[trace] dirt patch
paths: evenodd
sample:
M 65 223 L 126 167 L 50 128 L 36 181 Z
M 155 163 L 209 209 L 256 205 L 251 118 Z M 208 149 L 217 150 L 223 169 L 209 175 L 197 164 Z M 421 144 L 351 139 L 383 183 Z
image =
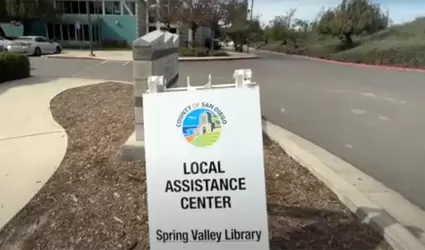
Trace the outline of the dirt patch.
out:
M 22 250 L 39 249 L 47 250 L 78 249 L 84 250 L 117 249 L 148 249 L 148 230 L 146 204 L 144 166 L 143 162 L 128 163 L 119 161 L 117 154 L 119 147 L 128 137 L 134 129 L 133 86 L 109 82 L 100 84 L 71 89 L 61 93 L 51 101 L 52 117 L 66 129 L 69 141 L 68 149 L 61 165 L 49 181 L 18 215 L 9 222 L 0 232 L 0 250 L 18 249 Z M 335 195 L 305 169 L 286 155 L 279 146 L 265 137 L 264 142 L 270 233 L 273 237 L 271 241 L 271 249 L 373 249 L 386 250 L 391 248 L 381 237 L 367 226 L 359 223 L 356 219 L 339 201 Z

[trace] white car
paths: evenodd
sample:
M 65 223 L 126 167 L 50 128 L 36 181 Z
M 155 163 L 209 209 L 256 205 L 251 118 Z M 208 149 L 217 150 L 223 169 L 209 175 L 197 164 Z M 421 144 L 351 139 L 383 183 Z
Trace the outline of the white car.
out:
M 2 37 L 0 37 L 0 51 L 2 51 L 6 50 L 8 45 L 9 45 L 10 41 L 11 40 L 8 40 Z
M 20 36 L 14 40 L 9 43 L 7 47 L 6 46 L 7 51 L 12 52 L 21 53 L 29 55 L 40 56 L 44 54 L 58 54 L 62 52 L 62 46 L 58 43 L 41 36 Z

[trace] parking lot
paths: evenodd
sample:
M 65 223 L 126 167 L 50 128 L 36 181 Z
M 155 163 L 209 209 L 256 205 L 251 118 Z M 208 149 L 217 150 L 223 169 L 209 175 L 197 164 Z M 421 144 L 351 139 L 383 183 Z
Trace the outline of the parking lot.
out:
M 133 82 L 133 65 L 132 61 L 119 61 L 72 59 L 40 58 L 30 57 L 31 65 L 31 74 L 37 76 L 61 77 L 84 78 Z M 212 75 L 213 84 L 229 83 L 233 81 L 233 73 L 235 69 L 242 68 L 252 68 L 253 61 L 250 60 L 243 63 L 229 62 L 224 63 L 222 62 L 183 62 L 179 63 L 179 73 L 180 71 L 179 85 L 182 86 L 186 83 L 186 77 L 190 75 L 191 85 L 201 85 L 207 83 L 209 74 Z

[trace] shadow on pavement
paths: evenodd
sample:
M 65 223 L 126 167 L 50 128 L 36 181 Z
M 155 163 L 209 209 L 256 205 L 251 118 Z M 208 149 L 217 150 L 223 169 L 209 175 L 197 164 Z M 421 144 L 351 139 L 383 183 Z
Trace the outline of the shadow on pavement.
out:
M 54 77 L 34 76 L 29 76 L 31 77 L 11 81 L 0 83 L 0 96 L 10 90 L 17 88 L 21 88 L 23 87 L 35 85 L 48 83 L 56 80 L 60 77 Z

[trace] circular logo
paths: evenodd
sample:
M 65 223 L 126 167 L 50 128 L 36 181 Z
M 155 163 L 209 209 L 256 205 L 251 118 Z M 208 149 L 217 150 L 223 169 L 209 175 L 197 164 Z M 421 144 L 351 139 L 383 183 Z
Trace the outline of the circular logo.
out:
M 213 145 L 219 138 L 221 132 L 222 122 L 219 116 L 215 112 L 211 110 L 206 108 L 200 107 L 201 108 L 196 108 L 190 111 L 185 117 L 182 124 L 182 132 L 186 140 L 193 145 L 199 147 L 205 147 Z

